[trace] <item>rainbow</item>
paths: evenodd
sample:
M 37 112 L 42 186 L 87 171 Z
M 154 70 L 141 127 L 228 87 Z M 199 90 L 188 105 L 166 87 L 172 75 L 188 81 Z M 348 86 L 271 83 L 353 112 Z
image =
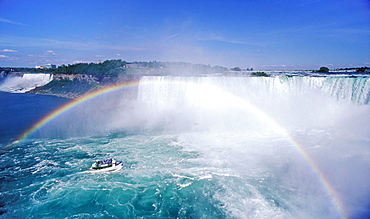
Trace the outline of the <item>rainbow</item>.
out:
M 305 149 L 300 142 L 295 139 L 286 129 L 279 124 L 272 118 L 254 105 L 242 99 L 230 94 L 234 98 L 239 101 L 243 103 L 243 106 L 251 110 L 266 121 L 276 130 L 291 143 L 294 147 L 304 158 L 308 163 L 319 180 L 332 201 L 332 202 L 341 218 L 347 218 L 348 214 L 345 209 L 344 204 L 341 200 L 338 194 L 329 181 L 322 172 L 318 166 L 315 161 Z M 78 105 L 97 97 L 106 94 L 122 89 L 131 87 L 138 86 L 139 81 L 131 81 L 123 83 L 106 87 L 92 92 L 82 96 L 66 104 L 50 113 L 32 126 L 21 135 L 17 139 L 13 144 L 13 146 L 20 143 L 36 131 L 49 122 L 60 115 L 72 109 Z M 176 84 L 183 84 L 186 82 L 170 82 Z
M 325 176 L 318 166 L 315 161 L 298 141 L 293 138 L 290 134 L 287 134 L 287 137 L 290 141 L 304 158 L 308 163 L 317 177 L 320 181 L 323 187 L 324 187 L 332 201 L 333 204 L 337 210 L 340 217 L 344 219 L 349 217 L 348 216 L 348 212 L 347 212 L 344 204 L 336 190 L 333 187 L 329 181 Z
M 246 107 L 251 110 L 257 115 L 261 118 L 268 122 L 270 126 L 288 140 L 294 147 L 298 152 L 298 153 L 302 155 L 309 165 L 319 180 L 322 186 L 324 187 L 332 201 L 332 202 L 341 218 L 347 218 L 348 214 L 344 205 L 338 194 L 334 188 L 326 177 L 320 169 L 318 165 L 309 153 L 305 149 L 303 145 L 297 140 L 282 126 L 267 114 L 260 109 L 256 106 L 252 104 L 245 100 L 238 97 L 230 97 L 232 98 L 236 98 L 238 101 L 243 102 L 244 107 Z
M 336 191 L 329 181 L 320 169 L 318 165 L 309 153 L 305 149 L 303 145 L 297 140 L 282 126 L 278 123 L 271 117 L 256 106 L 241 98 L 234 96 L 232 93 L 227 99 L 233 99 L 237 102 L 242 103 L 242 107 L 244 107 L 252 111 L 256 115 L 264 119 L 264 121 L 268 122 L 271 127 L 278 132 L 281 136 L 285 137 L 304 158 L 307 162 L 317 177 L 332 201 L 332 202 L 341 218 L 347 218 L 348 213 L 347 212 L 344 204 Z M 211 89 L 211 86 L 209 86 L 208 89 Z
M 75 99 L 60 107 L 50 113 L 42 119 L 33 125 L 28 129 L 21 135 L 15 141 L 12 146 L 14 146 L 18 144 L 34 133 L 36 131 L 49 122 L 60 115 L 72 109 L 78 105 L 97 97 L 111 92 L 126 88 L 128 88 L 136 86 L 139 84 L 139 81 L 128 81 L 130 82 L 126 82 L 102 88 L 92 92 L 86 94 L 76 99 Z

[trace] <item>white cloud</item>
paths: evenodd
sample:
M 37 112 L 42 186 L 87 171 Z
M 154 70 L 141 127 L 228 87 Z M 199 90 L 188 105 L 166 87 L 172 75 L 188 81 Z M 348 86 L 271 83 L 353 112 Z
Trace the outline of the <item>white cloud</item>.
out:
M 73 63 L 92 63 L 92 61 L 80 60 L 77 60 L 73 61 Z
M 297 6 L 304 7 L 308 5 L 315 4 L 323 0 L 301 0 L 303 1 L 299 1 L 295 2 L 299 5 Z
M 47 55 L 58 55 L 58 54 L 51 50 L 47 50 L 47 52 L 46 50 L 44 54 Z
M 198 40 L 211 41 L 217 41 L 226 43 L 235 44 L 249 45 L 254 46 L 266 46 L 265 44 L 257 42 L 252 42 L 242 41 L 230 39 L 228 39 L 222 36 L 214 34 L 209 35 L 211 36 L 198 38 Z
M 51 39 L 43 38 L 38 38 L 19 36 L 0 36 L 0 40 L 1 44 L 5 45 L 8 47 L 14 46 L 21 47 L 45 47 L 58 49 L 63 47 L 63 49 L 68 48 L 72 50 L 86 51 L 107 50 L 113 50 L 117 52 L 128 51 L 145 51 L 149 49 L 142 47 L 132 47 L 120 45 L 109 45 L 101 44 L 93 42 L 85 41 L 67 41 Z M 44 51 L 44 55 L 62 55 L 53 51 L 54 50 L 48 50 Z
M 20 25 L 25 25 L 23 24 L 18 22 L 12 21 L 8 19 L 2 18 L 0 18 L 0 22 L 11 24 Z
M 0 51 L 4 52 L 18 52 L 18 51 L 10 49 L 4 49 Z
M 4 55 L 0 55 L 0 58 L 9 58 L 9 57 Z
M 174 34 L 165 38 L 163 41 L 166 41 L 179 35 L 177 32 L 176 34 Z

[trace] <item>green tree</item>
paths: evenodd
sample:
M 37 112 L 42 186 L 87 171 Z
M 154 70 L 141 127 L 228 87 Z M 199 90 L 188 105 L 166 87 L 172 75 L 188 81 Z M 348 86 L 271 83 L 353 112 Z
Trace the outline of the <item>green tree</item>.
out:
M 320 67 L 320 70 L 317 72 L 328 73 L 329 72 L 329 68 L 325 67 Z
M 235 67 L 230 70 L 234 71 L 241 71 L 241 68 L 239 67 Z
M 366 72 L 366 70 L 370 69 L 367 67 L 360 67 L 362 68 L 358 68 L 357 67 L 356 72 L 362 73 Z
M 256 76 L 260 76 L 267 77 L 269 76 L 264 72 L 254 72 L 250 75 Z

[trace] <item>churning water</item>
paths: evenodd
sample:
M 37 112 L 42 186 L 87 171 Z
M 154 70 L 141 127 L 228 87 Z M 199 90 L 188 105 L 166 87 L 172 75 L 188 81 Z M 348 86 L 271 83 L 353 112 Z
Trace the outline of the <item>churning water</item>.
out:
M 370 110 L 369 103 L 370 77 L 345 78 L 341 77 L 194 77 L 153 76 L 142 78 L 137 87 L 137 94 L 133 99 L 121 98 L 126 89 L 122 89 L 91 99 L 60 115 L 17 144 L 11 144 L 3 135 L 0 159 L 1 185 L 0 209 L 2 218 L 367 218 L 370 214 L 370 149 Z M 26 119 L 29 112 L 27 101 L 36 102 L 18 95 L 20 104 L 4 105 L 1 117 L 11 117 L 22 133 L 27 127 L 16 115 L 23 114 L 22 119 Z M 98 174 L 87 173 L 86 168 L 95 160 L 110 157 L 123 161 L 125 167 L 117 172 Z M 47 110 L 44 106 L 51 101 L 40 96 L 35 96 L 40 103 L 40 109 Z M 2 103 L 8 103 L 12 94 L 2 93 Z M 67 100 L 54 98 L 61 106 Z

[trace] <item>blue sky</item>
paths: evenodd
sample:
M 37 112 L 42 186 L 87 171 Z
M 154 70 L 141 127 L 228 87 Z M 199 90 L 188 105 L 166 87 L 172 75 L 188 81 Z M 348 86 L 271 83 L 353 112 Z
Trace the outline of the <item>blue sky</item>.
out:
M 180 1 L 176 0 L 103 0 L 0 0 L 0 66 L 15 67 L 31 67 L 50 63 L 58 65 L 82 62 L 95 62 L 99 60 L 120 59 L 128 61 L 180 61 L 232 67 L 263 69 L 317 69 L 322 65 L 330 68 L 370 66 L 370 0 L 213 0 L 209 1 L 195 0 Z

